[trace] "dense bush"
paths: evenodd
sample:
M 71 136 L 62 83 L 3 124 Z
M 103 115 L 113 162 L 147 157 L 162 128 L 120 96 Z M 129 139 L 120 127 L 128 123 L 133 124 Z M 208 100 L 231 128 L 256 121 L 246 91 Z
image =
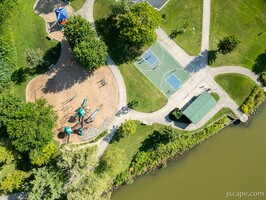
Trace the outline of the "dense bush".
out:
M 34 165 L 41 166 L 49 163 L 51 159 L 55 158 L 56 154 L 58 150 L 57 146 L 53 143 L 55 142 L 49 142 L 44 148 L 40 149 L 35 149 L 31 151 L 30 150 L 29 157 L 30 159 L 32 164 Z
M 14 159 L 14 157 L 11 151 L 9 150 L 5 147 L 0 146 L 0 165 L 3 164 L 11 164 Z
M 170 112 L 169 117 L 171 120 L 176 121 L 180 119 L 183 114 L 181 110 L 178 108 L 174 109 L 174 110 Z
M 43 54 L 42 50 L 38 48 L 36 49 L 26 48 L 25 51 L 25 55 L 27 64 L 31 67 L 36 67 L 43 64 L 44 60 L 43 59 Z
M 15 190 L 16 190 L 20 189 L 26 178 L 26 172 L 24 172 L 19 170 L 15 170 L 14 172 L 8 174 L 1 183 L 0 186 L 0 192 L 1 190 L 4 194 L 12 192 Z
M 242 111 L 247 114 L 252 114 L 256 108 L 257 108 L 263 103 L 265 99 L 265 95 L 263 90 L 260 86 L 256 85 L 252 90 L 251 94 L 249 95 L 242 105 L 241 108 Z
M 1 12 L 0 19 L 0 93 L 4 91 L 4 89 L 8 88 L 9 85 L 11 81 L 11 75 L 13 71 L 14 67 L 14 61 L 16 58 L 16 56 L 13 43 L 10 38 L 9 27 L 8 21 L 10 17 L 11 12 L 15 5 L 16 1 L 17 0 L 1 0 L 0 3 L 0 14 Z

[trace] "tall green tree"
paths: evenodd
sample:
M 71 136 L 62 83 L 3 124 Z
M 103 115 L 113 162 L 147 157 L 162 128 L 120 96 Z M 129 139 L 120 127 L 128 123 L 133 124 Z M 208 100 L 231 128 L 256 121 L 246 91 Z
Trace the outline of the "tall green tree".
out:
M 64 179 L 65 175 L 59 170 L 51 169 L 45 167 L 41 168 L 35 169 L 33 171 L 33 176 L 34 176 L 32 181 L 30 181 L 30 190 L 28 194 L 28 200 L 36 200 L 40 199 L 47 200 L 52 200 L 59 199 L 62 194 L 63 194 L 64 190 L 63 189 L 64 183 Z
M 232 36 L 228 36 L 219 41 L 218 46 L 217 44 L 218 51 L 222 53 L 223 54 L 227 54 L 232 52 L 237 46 L 240 42 L 236 36 L 234 35 L 230 35 Z
M 90 70 L 94 70 L 105 64 L 106 59 L 107 55 L 107 48 L 104 42 L 93 37 L 94 38 L 85 38 L 87 39 L 83 41 L 76 45 L 73 50 L 75 57 L 78 63 L 79 63 L 85 68 Z
M 35 149 L 40 149 L 46 146 L 49 142 L 53 140 L 53 133 L 52 129 L 54 128 L 57 117 L 54 111 L 52 106 L 48 105 L 45 99 L 40 99 L 35 102 L 23 103 L 20 107 L 20 109 L 14 110 L 8 110 L 5 112 L 12 112 L 12 113 L 6 124 L 7 132 L 11 141 L 13 146 L 20 152 L 28 152 Z
M 66 25 L 64 29 L 64 35 L 68 41 L 71 47 L 74 48 L 74 46 L 78 44 L 84 40 L 84 38 L 88 38 L 95 37 L 96 35 L 96 33 L 91 24 L 85 19 L 82 16 L 78 15 L 69 18 Z
M 156 10 L 146 2 L 141 2 L 143 3 L 134 4 L 134 5 L 130 7 L 130 11 L 126 12 L 125 14 L 121 14 L 117 16 L 117 21 L 116 26 L 119 32 L 119 38 L 123 43 L 132 45 L 138 48 L 141 48 L 142 46 L 147 45 L 153 43 L 156 39 L 155 30 L 159 25 L 160 24 L 162 19 L 161 16 L 157 10 Z

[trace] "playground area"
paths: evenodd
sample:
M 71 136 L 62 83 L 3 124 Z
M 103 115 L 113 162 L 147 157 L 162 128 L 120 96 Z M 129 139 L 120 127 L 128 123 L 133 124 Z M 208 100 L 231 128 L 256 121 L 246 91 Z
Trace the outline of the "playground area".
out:
M 67 138 L 63 130 L 67 127 L 71 127 L 75 130 L 80 130 L 81 125 L 83 130 L 81 134 L 74 130 L 70 136 L 69 141 L 75 143 L 83 142 L 91 139 L 105 130 L 115 116 L 118 104 L 118 92 L 115 79 L 112 73 L 108 67 L 103 67 L 93 72 L 87 72 L 76 64 L 75 61 L 70 61 L 69 65 L 63 64 L 54 68 L 48 73 L 37 77 L 28 84 L 27 91 L 27 101 L 34 101 L 40 98 L 45 98 L 54 108 L 58 115 L 57 125 L 55 131 L 54 139 L 61 142 L 66 142 Z
M 139 59 L 134 62 L 135 66 L 155 85 L 165 96 L 169 98 L 174 92 L 181 88 L 184 83 L 189 79 L 190 75 L 172 56 L 168 51 L 157 42 L 149 48 Z
M 55 10 L 62 8 L 66 11 L 61 13 L 67 13 L 67 17 L 71 17 L 74 13 L 74 11 L 72 7 L 67 3 L 61 0 L 38 0 L 34 6 L 34 9 L 35 13 L 39 15 L 45 20 L 46 24 L 46 29 L 48 33 L 47 38 L 50 39 L 55 39 L 59 41 L 63 40 L 63 34 L 61 31 L 60 25 L 58 23 L 58 19 L 62 18 L 62 16 L 59 16 L 55 14 Z

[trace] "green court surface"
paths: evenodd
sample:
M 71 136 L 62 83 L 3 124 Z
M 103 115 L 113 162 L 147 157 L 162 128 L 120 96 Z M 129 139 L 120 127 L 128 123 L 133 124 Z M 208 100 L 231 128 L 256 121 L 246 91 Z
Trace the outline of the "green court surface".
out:
M 153 45 L 145 52 L 142 55 L 139 59 L 134 62 L 135 66 L 155 85 L 165 96 L 169 98 L 176 90 L 180 89 L 185 82 L 189 79 L 190 75 L 172 56 L 168 51 L 157 42 Z

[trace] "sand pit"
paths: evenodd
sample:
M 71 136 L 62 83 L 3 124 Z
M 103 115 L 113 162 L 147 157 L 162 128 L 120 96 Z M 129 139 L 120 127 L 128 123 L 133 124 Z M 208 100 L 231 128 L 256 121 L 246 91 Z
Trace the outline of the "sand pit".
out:
M 115 79 L 112 73 L 108 67 L 102 67 L 91 74 L 79 66 L 71 59 L 66 63 L 57 66 L 48 73 L 37 77 L 30 82 L 27 88 L 27 101 L 34 101 L 40 98 L 45 98 L 49 104 L 53 105 L 55 110 L 58 114 L 57 126 L 55 132 L 55 140 L 63 142 L 65 138 L 59 139 L 58 134 L 63 130 L 65 126 L 73 126 L 77 123 L 77 119 L 73 121 L 76 111 L 80 106 L 85 98 L 87 98 L 88 102 L 86 106 L 89 106 L 91 111 L 87 114 L 90 115 L 96 108 L 100 108 L 100 112 L 95 116 L 95 121 L 84 126 L 85 133 L 82 137 L 75 134 L 71 134 L 71 142 L 76 143 L 82 142 L 105 130 L 114 117 L 117 110 L 118 102 L 118 92 Z M 107 84 L 102 86 L 100 82 L 101 80 L 105 80 Z

